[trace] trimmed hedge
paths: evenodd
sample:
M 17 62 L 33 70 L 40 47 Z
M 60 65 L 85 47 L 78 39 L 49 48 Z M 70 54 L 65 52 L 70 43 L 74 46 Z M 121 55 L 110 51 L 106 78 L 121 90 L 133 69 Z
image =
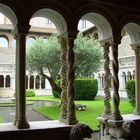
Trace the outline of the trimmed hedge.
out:
M 35 97 L 35 92 L 32 90 L 27 90 L 26 93 L 26 97 Z
M 128 80 L 126 84 L 126 89 L 128 97 L 130 101 L 129 101 L 133 107 L 134 105 L 135 107 L 135 80 Z
M 97 95 L 98 87 L 97 79 L 75 79 L 74 83 L 75 91 L 75 100 L 94 100 L 95 96 Z M 55 97 L 59 97 L 59 96 L 56 91 L 53 91 L 53 96 Z M 57 80 L 56 82 L 59 86 L 60 84 L 60 80 Z

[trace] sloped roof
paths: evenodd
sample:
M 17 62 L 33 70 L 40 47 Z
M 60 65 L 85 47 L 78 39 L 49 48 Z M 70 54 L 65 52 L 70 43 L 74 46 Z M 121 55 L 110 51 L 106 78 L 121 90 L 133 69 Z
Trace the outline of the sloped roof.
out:
M 14 48 L 0 47 L 0 64 L 15 64 L 15 53 L 16 49 Z

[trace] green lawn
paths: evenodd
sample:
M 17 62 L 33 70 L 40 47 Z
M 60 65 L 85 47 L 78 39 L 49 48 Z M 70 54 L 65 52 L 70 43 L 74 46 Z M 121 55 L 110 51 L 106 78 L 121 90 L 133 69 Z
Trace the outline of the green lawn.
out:
M 4 122 L 4 118 L 0 116 L 0 123 L 3 123 Z
M 87 107 L 85 111 L 76 111 L 76 115 L 79 122 L 82 122 L 87 124 L 94 130 L 98 130 L 98 126 L 99 124 L 97 118 L 98 116 L 102 115 L 103 111 L 103 107 L 104 107 L 103 103 L 103 99 L 99 98 L 95 98 L 97 99 L 93 101 L 75 101 L 76 104 L 82 104 L 87 106 L 85 107 Z M 60 107 L 58 106 L 53 106 L 49 107 L 41 107 L 33 109 L 45 116 L 49 118 L 54 120 L 59 119 L 60 109 Z M 121 99 L 120 108 L 121 114 L 128 114 L 133 112 L 134 108 L 130 105 L 128 101 L 123 99 L 122 101 Z M 55 101 L 60 102 L 60 100 L 55 98 L 51 96 L 39 96 L 41 97 L 36 97 L 26 98 L 29 100 L 44 100 Z

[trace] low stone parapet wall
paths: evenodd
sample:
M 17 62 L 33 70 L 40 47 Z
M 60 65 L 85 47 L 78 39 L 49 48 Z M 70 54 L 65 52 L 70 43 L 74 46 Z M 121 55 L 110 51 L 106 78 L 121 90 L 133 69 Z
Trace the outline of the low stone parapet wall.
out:
M 6 98 L 13 97 L 15 91 L 13 89 L 9 88 L 0 88 L 0 98 Z

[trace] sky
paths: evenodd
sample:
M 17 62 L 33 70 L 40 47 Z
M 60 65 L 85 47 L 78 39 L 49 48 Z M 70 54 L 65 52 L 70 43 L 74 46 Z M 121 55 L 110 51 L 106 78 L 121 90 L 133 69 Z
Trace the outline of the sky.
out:
M 4 21 L 3 20 L 3 16 L 4 18 L 3 14 L 0 13 L 0 23 L 1 25 Z

